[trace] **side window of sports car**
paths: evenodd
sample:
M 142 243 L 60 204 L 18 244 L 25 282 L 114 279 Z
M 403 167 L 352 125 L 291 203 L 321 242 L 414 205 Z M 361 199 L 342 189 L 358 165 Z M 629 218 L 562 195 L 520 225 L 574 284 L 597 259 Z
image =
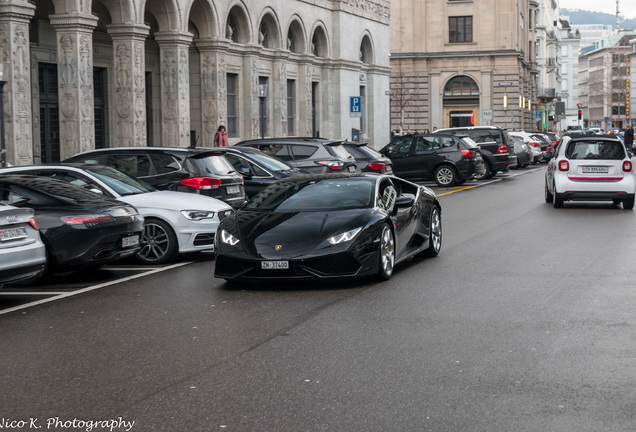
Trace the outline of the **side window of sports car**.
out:
M 385 210 L 390 210 L 395 203 L 397 197 L 397 193 L 395 187 L 389 182 L 384 182 L 380 187 L 380 193 L 377 200 L 378 202 L 378 207 L 379 207 Z

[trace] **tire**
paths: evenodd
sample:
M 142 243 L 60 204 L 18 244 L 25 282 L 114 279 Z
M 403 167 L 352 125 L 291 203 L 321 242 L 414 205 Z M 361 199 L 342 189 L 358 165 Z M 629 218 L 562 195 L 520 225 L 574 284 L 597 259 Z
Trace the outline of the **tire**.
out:
M 141 236 L 141 248 L 136 256 L 137 260 L 145 264 L 161 264 L 173 260 L 176 256 L 178 252 L 178 247 L 176 235 L 170 226 L 165 222 L 159 219 L 153 218 L 147 218 L 144 223 L 144 230 Z
M 452 167 L 448 165 L 444 165 L 437 167 L 434 173 L 434 179 L 437 185 L 441 187 L 453 186 L 457 179 L 457 175 Z
M 554 199 L 554 197 L 552 193 L 551 194 L 548 188 L 547 182 L 546 181 L 545 188 L 545 202 L 548 203 L 553 203 Z
M 553 202 L 554 208 L 562 208 L 564 203 L 564 199 L 563 198 L 560 194 L 556 193 L 556 190 L 555 190 L 553 198 Z
M 492 176 L 492 171 L 488 163 L 486 162 L 484 162 L 485 167 L 485 171 L 484 174 L 480 176 L 480 175 L 475 176 L 475 179 L 478 180 L 482 180 L 491 178 L 493 175 Z
M 441 249 L 442 241 L 442 227 L 441 214 L 439 209 L 437 206 L 433 206 L 430 217 L 430 221 L 429 246 L 422 254 L 429 257 L 434 257 L 438 256 Z
M 393 233 L 388 224 L 384 223 L 381 230 L 379 253 L 379 270 L 378 275 L 381 280 L 387 280 L 392 276 L 395 263 L 395 242 Z
M 623 208 L 626 210 L 632 210 L 634 207 L 635 201 L 635 197 L 633 196 L 629 198 L 628 198 L 623 201 Z
M 460 186 L 464 184 L 466 181 L 466 179 L 459 179 L 459 178 L 455 181 L 455 185 L 458 186 Z

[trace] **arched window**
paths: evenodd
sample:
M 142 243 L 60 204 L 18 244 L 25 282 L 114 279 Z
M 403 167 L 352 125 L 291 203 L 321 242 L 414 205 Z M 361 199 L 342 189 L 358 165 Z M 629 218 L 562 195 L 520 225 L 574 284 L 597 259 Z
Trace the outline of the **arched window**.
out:
M 444 96 L 449 97 L 458 97 L 475 96 L 479 96 L 479 89 L 475 81 L 471 78 L 467 76 L 457 76 L 448 81 L 444 89 Z
M 369 37 L 365 35 L 361 43 L 360 47 L 359 58 L 362 63 L 369 64 L 373 62 L 372 45 Z

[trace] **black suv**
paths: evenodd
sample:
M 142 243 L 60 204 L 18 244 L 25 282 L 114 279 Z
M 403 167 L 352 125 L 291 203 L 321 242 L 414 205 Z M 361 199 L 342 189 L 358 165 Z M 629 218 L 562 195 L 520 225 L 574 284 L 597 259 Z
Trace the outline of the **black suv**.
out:
M 443 187 L 463 184 L 466 180 L 475 178 L 483 175 L 485 171 L 484 163 L 479 149 L 475 143 L 467 136 L 441 133 L 437 134 L 414 134 L 397 137 L 378 152 L 392 160 L 394 174 L 400 177 L 411 180 L 435 181 L 437 185 Z
M 221 149 L 182 147 L 118 147 L 84 152 L 67 159 L 62 162 L 69 162 L 106 165 L 117 169 L 142 180 L 161 190 L 169 190 L 196 193 L 216 198 L 225 202 L 236 208 L 240 207 L 246 200 L 246 196 L 242 177 L 224 156 L 225 151 Z
M 349 154 L 342 144 L 342 140 L 333 140 L 322 138 L 285 137 L 281 138 L 272 138 L 248 140 L 237 143 L 236 146 L 247 146 L 256 148 L 281 160 L 296 168 L 307 170 L 311 173 L 352 173 L 356 171 L 356 163 L 354 157 Z
M 433 133 L 438 133 L 468 135 L 479 147 L 486 166 L 485 172 L 483 176 L 478 176 L 477 179 L 487 179 L 495 176 L 498 171 L 507 171 L 509 167 L 517 165 L 516 154 L 514 150 L 514 145 L 506 130 L 496 126 L 476 126 L 474 127 L 462 127 L 439 129 Z

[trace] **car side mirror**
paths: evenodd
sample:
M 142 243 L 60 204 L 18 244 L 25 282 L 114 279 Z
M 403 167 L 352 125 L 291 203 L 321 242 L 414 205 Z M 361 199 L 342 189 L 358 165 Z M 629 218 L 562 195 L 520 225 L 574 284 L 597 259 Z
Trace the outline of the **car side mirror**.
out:
M 90 188 L 89 191 L 95 193 L 99 195 L 103 195 L 103 191 L 101 189 L 95 188 Z

